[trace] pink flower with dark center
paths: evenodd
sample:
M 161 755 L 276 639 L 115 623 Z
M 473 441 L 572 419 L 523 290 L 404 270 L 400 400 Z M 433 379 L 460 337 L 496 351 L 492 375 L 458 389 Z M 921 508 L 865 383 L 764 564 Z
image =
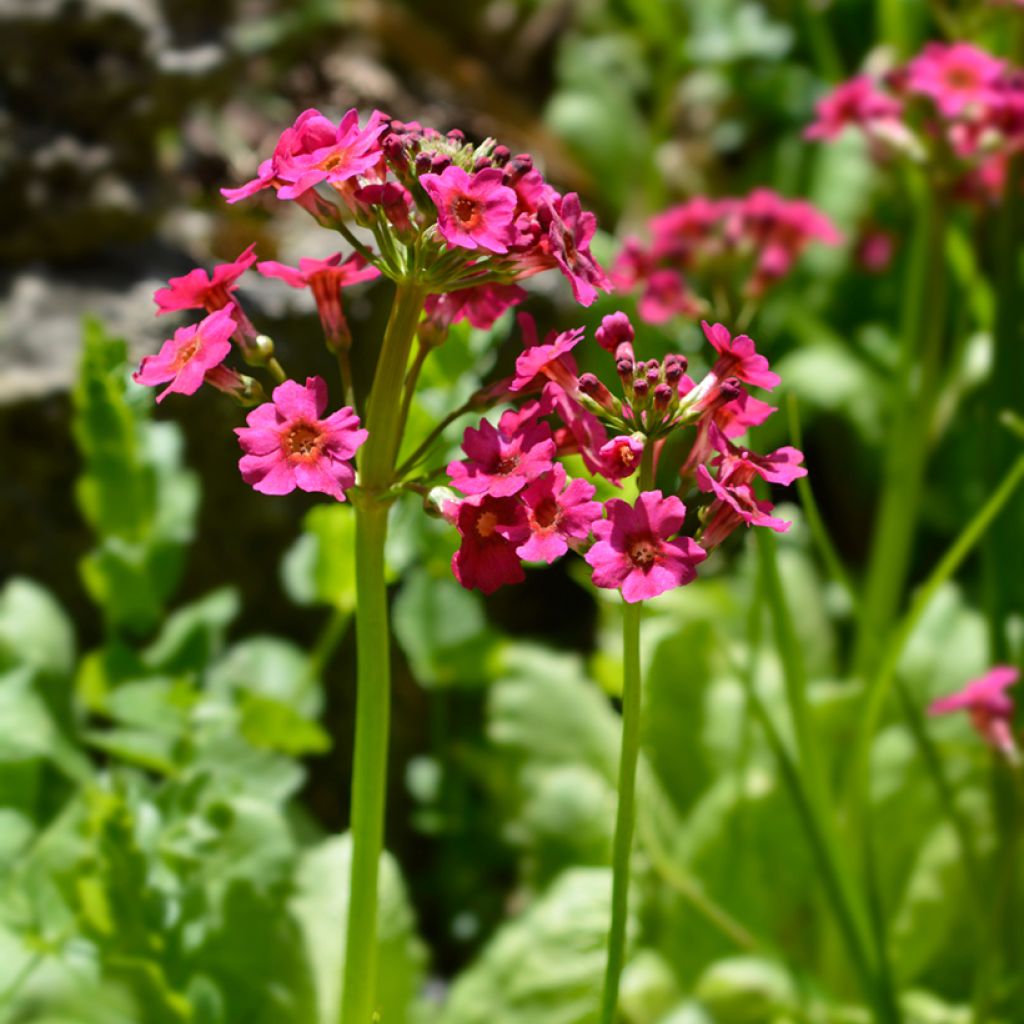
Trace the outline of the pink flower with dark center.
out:
M 350 461 L 369 434 L 359 427 L 359 418 L 349 406 L 322 419 L 328 396 L 326 383 L 320 377 L 309 377 L 304 386 L 288 379 L 273 390 L 272 401 L 259 406 L 247 415 L 247 427 L 234 430 L 245 453 L 239 464 L 243 480 L 262 494 L 286 495 L 297 487 L 304 491 L 325 493 L 341 501 L 345 500 L 344 491 L 355 483 L 355 472 Z
M 575 366 L 570 360 L 569 353 L 583 338 L 585 328 L 579 327 L 558 334 L 553 341 L 542 344 L 535 344 L 525 348 L 516 360 L 516 375 L 508 390 L 519 391 L 534 383 L 539 376 L 544 376 L 557 383 L 572 395 L 576 392 L 577 384 Z
M 198 324 L 176 329 L 173 339 L 165 341 L 156 355 L 144 357 L 133 378 L 137 383 L 150 386 L 171 382 L 156 398 L 160 402 L 171 392 L 193 395 L 201 385 L 207 372 L 220 365 L 231 351 L 230 338 L 238 326 L 232 316 L 234 306 L 228 306 L 213 312 Z
M 611 286 L 603 271 L 590 253 L 589 244 L 596 230 L 596 218 L 592 213 L 582 211 L 577 193 L 570 193 L 544 208 L 550 221 L 545 238 L 552 258 L 569 281 L 576 301 L 587 307 L 596 299 L 598 290 L 609 291 Z
M 713 375 L 720 381 L 728 377 L 734 377 L 748 385 L 761 387 L 770 390 L 780 382 L 779 376 L 770 370 L 768 360 L 757 353 L 754 343 L 747 335 L 737 335 L 734 339 L 723 324 L 709 325 L 706 321 L 702 321 L 702 327 L 706 338 L 719 354 L 712 371 Z
M 238 280 L 256 261 L 254 242 L 233 261 L 216 266 L 212 274 L 201 268 L 196 268 L 184 276 L 171 278 L 167 287 L 159 289 L 153 296 L 158 309 L 158 315 L 181 310 L 200 308 L 213 312 L 226 306 L 233 301 L 231 295 L 236 289 Z
M 720 545 L 739 525 L 767 527 L 777 532 L 786 532 L 792 524 L 772 516 L 773 506 L 771 502 L 758 500 L 749 482 L 714 479 L 703 464 L 696 467 L 696 478 L 700 491 L 714 493 L 715 499 L 708 508 L 706 524 L 702 533 L 701 544 L 709 550 Z
M 749 429 L 762 423 L 778 409 L 750 395 L 744 390 L 738 397 L 717 407 L 712 414 L 714 422 L 727 438 L 734 438 L 746 433 Z
M 379 270 L 370 264 L 358 253 L 354 253 L 342 262 L 340 252 L 322 260 L 301 257 L 298 270 L 275 261 L 263 261 L 258 264 L 257 270 L 265 276 L 281 279 L 293 288 L 310 288 L 316 302 L 320 319 L 327 338 L 332 344 L 346 346 L 350 340 L 350 332 L 344 315 L 341 298 L 341 288 L 375 279 L 380 276 Z
M 969 43 L 958 42 L 950 44 L 931 43 L 907 65 L 906 88 L 911 92 L 930 97 L 944 116 L 955 117 L 971 106 L 981 106 L 987 102 L 1005 69 L 1005 63 Z
M 677 496 L 663 497 L 661 490 L 641 492 L 634 506 L 620 499 L 610 499 L 604 504 L 609 518 L 594 523 L 593 531 L 598 540 L 585 555 L 593 570 L 592 579 L 595 585 L 607 589 L 619 589 L 625 601 L 633 603 L 650 598 L 693 581 L 696 577 L 696 567 L 706 556 L 706 552 L 689 537 L 676 537 L 685 519 L 685 506 Z
M 638 469 L 644 448 L 643 439 L 635 435 L 620 435 L 611 439 L 599 448 L 598 453 L 600 461 L 600 473 L 609 480 L 616 481 L 629 477 Z
M 472 175 L 452 164 L 440 174 L 427 173 L 420 176 L 419 181 L 437 208 L 439 233 L 449 245 L 472 250 L 479 248 L 500 254 L 507 253 L 512 237 L 512 224 L 517 201 L 515 191 L 502 184 L 503 172 L 497 168 L 487 168 Z
M 713 422 L 709 430 L 709 438 L 712 445 L 720 454 L 712 460 L 712 465 L 719 467 L 719 478 L 734 483 L 751 481 L 756 475 L 768 482 L 786 486 L 807 475 L 807 469 L 800 465 L 804 457 L 802 452 L 790 446 L 784 446 L 766 455 L 760 455 L 743 446 L 734 445 Z
M 838 86 L 816 103 L 817 120 L 804 131 L 805 138 L 831 140 L 838 137 L 847 126 L 867 127 L 873 122 L 898 119 L 902 112 L 900 102 L 880 90 L 867 75 L 859 75 Z
M 517 556 L 528 561 L 543 561 L 550 564 L 567 552 L 571 542 L 581 542 L 590 535 L 592 524 L 602 516 L 602 503 L 592 500 L 596 487 L 583 479 L 574 479 L 566 485 L 567 475 L 561 464 L 554 464 L 552 472 L 534 481 L 522 492 L 521 496 L 530 537 L 516 549 Z
M 480 495 L 462 500 L 454 513 L 454 521 L 461 538 L 460 546 L 453 556 L 451 563 L 452 572 L 460 584 L 467 589 L 477 589 L 489 595 L 504 585 L 519 583 L 526 577 L 519 557 L 516 552 L 517 545 L 526 538 L 529 532 L 524 507 L 515 499 Z
M 387 118 L 379 110 L 372 113 L 364 129 L 359 129 L 358 112 L 351 108 L 337 126 L 316 109 L 306 109 L 281 135 L 271 158 L 261 163 L 256 178 L 235 189 L 221 189 L 222 193 L 229 202 L 234 203 L 266 188 L 276 187 L 279 199 L 296 199 L 321 182 L 339 183 L 373 172 L 382 160 L 379 139 L 386 126 Z
M 528 296 L 525 290 L 514 284 L 489 284 L 465 288 L 443 294 L 427 296 L 424 308 L 428 316 L 439 323 L 448 326 L 467 319 L 473 327 L 484 330 L 489 329 L 508 308 L 521 302 Z
M 507 434 L 486 420 L 482 420 L 478 429 L 466 428 L 462 448 L 468 459 L 450 462 L 447 470 L 454 487 L 468 495 L 485 494 L 498 498 L 517 494 L 533 480 L 551 470 L 556 445 L 547 424 L 537 422 L 524 424 L 515 433 Z
M 1014 760 L 1018 757 L 1012 730 L 1014 701 L 1005 691 L 1019 680 L 1019 670 L 1013 666 L 995 666 L 984 676 L 970 682 L 959 692 L 933 701 L 929 707 L 929 715 L 939 715 L 964 710 L 969 713 L 973 727 L 985 741 Z

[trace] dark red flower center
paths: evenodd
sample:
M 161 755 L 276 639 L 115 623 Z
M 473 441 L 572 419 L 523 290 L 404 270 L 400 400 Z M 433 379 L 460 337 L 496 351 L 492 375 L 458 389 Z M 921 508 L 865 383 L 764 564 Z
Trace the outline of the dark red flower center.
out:
M 173 368 L 179 370 L 195 357 L 200 349 L 202 342 L 201 334 L 197 331 L 191 340 L 177 352 L 174 359 Z
M 297 423 L 284 436 L 284 446 L 289 455 L 308 457 L 318 453 L 321 445 L 321 431 L 315 426 L 308 423 Z
M 532 516 L 535 524 L 542 529 L 546 529 L 556 524 L 559 517 L 559 507 L 554 498 L 546 498 L 538 504 L 532 512 Z
M 642 569 L 646 569 L 656 561 L 659 550 L 659 546 L 654 538 L 648 535 L 630 538 L 627 547 L 627 555 L 634 565 Z
M 517 453 L 510 453 L 502 456 L 498 459 L 495 468 L 495 475 L 509 475 L 518 469 L 520 461 L 520 455 Z
M 975 87 L 979 84 L 974 69 L 963 66 L 954 66 L 946 69 L 946 84 L 951 87 L 961 89 L 971 89 Z
M 458 195 L 450 205 L 450 211 L 463 228 L 471 229 L 480 220 L 480 205 L 477 201 L 466 195 Z

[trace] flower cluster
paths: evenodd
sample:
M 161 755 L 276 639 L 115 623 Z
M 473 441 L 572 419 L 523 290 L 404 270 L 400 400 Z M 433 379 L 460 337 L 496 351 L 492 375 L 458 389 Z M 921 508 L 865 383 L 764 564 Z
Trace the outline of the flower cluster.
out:
M 708 311 L 708 296 L 755 299 L 788 274 L 797 259 L 812 241 L 835 245 L 841 238 L 827 217 L 806 201 L 786 199 L 771 190 L 761 188 L 744 197 L 715 199 L 699 197 L 667 209 L 649 221 L 650 245 L 635 238 L 628 239 L 611 272 L 614 284 L 623 289 L 642 288 L 638 306 L 639 315 L 648 323 L 659 324 L 679 315 L 696 316 Z
M 458 129 L 444 134 L 415 122 L 400 122 L 375 110 L 361 128 L 356 110 L 349 110 L 337 125 L 316 110 L 307 110 L 282 134 L 270 158 L 260 165 L 257 177 L 239 188 L 222 190 L 231 203 L 271 188 L 279 199 L 297 201 L 325 225 L 341 229 L 350 220 L 373 231 L 380 252 L 363 254 L 385 275 L 401 280 L 413 275 L 430 286 L 434 297 L 428 310 L 443 326 L 468 317 L 475 326 L 489 326 L 504 310 L 525 296 L 513 283 L 547 269 L 557 268 L 568 278 L 577 302 L 588 306 L 610 284 L 588 249 L 597 226 L 593 214 L 583 211 L 576 193 L 563 195 L 545 181 L 528 154 L 515 155 L 491 138 L 475 146 Z
M 427 296 L 420 338 L 438 344 L 452 324 L 464 319 L 484 328 L 527 295 L 515 282 L 551 268 L 567 276 L 577 301 L 588 305 L 609 282 L 588 249 L 597 224 L 573 194 L 562 195 L 546 182 L 527 154 L 515 156 L 492 140 L 472 146 L 458 130 L 445 135 L 417 124 L 395 121 L 376 110 L 361 124 L 357 110 L 349 110 L 337 124 L 315 110 L 306 110 L 283 133 L 253 180 L 222 193 L 232 203 L 266 190 L 305 208 L 322 226 L 339 231 L 355 251 L 322 259 L 301 258 L 297 267 L 258 258 L 252 245 L 233 261 L 172 279 L 154 295 L 159 314 L 200 308 L 208 314 L 201 322 L 178 329 L 156 355 L 145 357 L 134 379 L 143 385 L 165 385 L 157 401 L 174 392 L 191 396 L 206 382 L 251 408 L 246 427 L 236 430 L 244 454 L 239 464 L 243 479 L 261 493 L 285 494 L 297 487 L 342 499 L 356 480 L 351 460 L 367 435 L 350 404 L 327 416 L 328 393 L 323 379 L 290 380 L 274 356 L 273 342 L 255 329 L 237 294 L 239 279 L 251 269 L 313 294 L 328 347 L 339 357 L 347 399 L 353 401 L 348 356 L 352 337 L 341 300 L 344 288 L 382 276 L 413 283 Z M 259 380 L 225 364 L 235 346 L 244 363 L 270 373 L 277 385 L 269 402 Z M 376 250 L 358 239 L 349 224 L 372 231 Z
M 572 353 L 584 338 L 583 328 L 554 334 L 539 344 L 531 319 L 520 316 L 525 341 L 513 377 L 504 383 L 505 399 L 526 401 L 502 414 L 496 425 L 487 420 L 465 431 L 462 448 L 465 457 L 448 465 L 450 484 L 462 497 L 445 488 L 437 502 L 462 539 L 451 566 L 462 586 L 488 592 L 525 579 L 523 561 L 552 562 L 571 549 L 585 553 L 596 586 L 620 590 L 626 602 L 640 601 L 693 581 L 700 561 L 742 524 L 784 531 L 789 524 L 773 516 L 771 503 L 755 496 L 756 479 L 785 486 L 805 473 L 800 452 L 788 446 L 763 457 L 735 442 L 747 429 L 764 421 L 774 409 L 748 392 L 747 387 L 773 388 L 779 380 L 748 336 L 733 336 L 720 324 L 702 326 L 715 355 L 711 370 L 698 382 L 689 376 L 686 356 L 669 354 L 662 360 L 637 360 L 633 349 L 634 329 L 622 312 L 605 316 L 594 338 L 613 360 L 623 398 L 619 398 L 592 373 L 579 374 Z M 702 506 L 689 518 L 682 497 L 652 487 L 667 437 L 683 428 L 690 432 L 690 450 L 679 471 L 680 489 Z M 619 486 L 643 467 L 637 500 L 595 501 L 596 485 L 583 477 L 571 478 L 559 457 L 577 456 L 587 472 Z
M 941 43 L 931 42 L 919 54 L 878 81 L 861 74 L 835 88 L 817 103 L 817 119 L 806 131 L 807 138 L 833 140 L 851 126 L 864 134 L 876 159 L 882 161 L 902 157 L 925 165 L 943 183 L 964 197 L 996 199 L 1002 196 L 1007 160 L 1024 146 L 1024 77 L 1018 69 L 967 42 Z
M 1012 730 L 1014 701 L 1005 691 L 1019 680 L 1019 670 L 1012 666 L 996 666 L 981 678 L 971 681 L 959 692 L 933 701 L 929 709 L 931 715 L 940 715 L 964 710 L 968 712 L 973 726 L 984 740 L 1015 763 L 1019 756 Z

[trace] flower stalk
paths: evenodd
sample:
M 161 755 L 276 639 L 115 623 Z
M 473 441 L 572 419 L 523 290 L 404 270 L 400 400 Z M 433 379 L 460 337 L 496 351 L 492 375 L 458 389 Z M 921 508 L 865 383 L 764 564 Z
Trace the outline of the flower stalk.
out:
M 601 1024 L 614 1024 L 616 1018 L 620 978 L 624 961 L 627 932 L 631 852 L 636 819 L 635 794 L 640 741 L 641 691 L 640 633 L 643 602 L 623 602 L 623 662 L 622 735 L 619 764 L 617 813 L 613 850 L 612 910 L 602 1001 Z M 638 482 L 638 491 L 650 490 L 654 484 L 654 446 L 649 441 L 644 447 Z
M 398 284 L 367 406 L 368 440 L 359 453 L 360 486 L 351 492 L 356 517 L 357 691 L 351 810 L 352 853 L 341 1022 L 372 1021 L 375 1002 L 377 965 L 377 897 L 379 864 L 383 846 L 390 708 L 390 636 L 384 566 L 384 552 L 391 498 L 388 494 L 395 472 L 395 461 L 401 438 L 401 425 L 393 413 L 394 396 L 400 392 L 425 295 L 415 284 Z

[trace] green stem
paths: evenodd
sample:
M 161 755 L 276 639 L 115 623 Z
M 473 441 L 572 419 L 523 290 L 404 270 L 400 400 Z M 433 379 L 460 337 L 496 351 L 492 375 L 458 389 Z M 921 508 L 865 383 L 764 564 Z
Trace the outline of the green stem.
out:
M 631 851 L 635 821 L 635 778 L 639 751 L 641 690 L 640 659 L 640 628 L 642 602 L 623 605 L 623 660 L 622 737 L 619 766 L 618 801 L 613 852 L 613 879 L 611 921 L 601 1015 L 601 1024 L 614 1024 L 617 1014 L 619 983 L 625 955 Z
M 854 656 L 854 673 L 866 678 L 877 665 L 882 644 L 898 613 L 906 583 L 919 512 L 942 358 L 946 316 L 945 260 L 944 238 L 946 218 L 946 200 L 929 181 L 917 181 L 914 196 L 918 207 L 916 232 L 902 326 L 903 348 L 882 481 L 882 496 L 874 529 Z
M 643 603 L 638 602 L 623 605 L 623 667 L 622 730 L 618 782 L 618 800 L 613 850 L 613 873 L 611 919 L 608 941 L 606 969 L 602 999 L 601 1024 L 614 1024 L 617 1014 L 620 977 L 624 961 L 627 933 L 631 851 L 636 818 L 635 797 L 637 765 L 639 755 L 641 698 L 640 631 Z M 640 493 L 652 488 L 654 483 L 654 446 L 649 437 L 645 442 L 638 478 L 638 489 Z
M 283 368 L 275 357 L 271 356 L 267 359 L 265 366 L 277 384 L 283 383 L 287 379 L 287 375 Z
M 419 286 L 403 282 L 397 288 L 367 406 L 366 425 L 369 435 L 359 454 L 359 486 L 351 492 L 356 518 L 357 690 L 351 809 L 352 852 L 341 1024 L 371 1024 L 376 1001 L 378 871 L 383 845 L 390 704 L 390 641 L 384 556 L 390 500 L 385 497 L 392 482 L 401 429 L 394 412 L 394 401 L 400 391 L 425 294 Z
M 356 403 L 351 362 L 348 347 L 340 346 L 334 349 L 343 389 L 344 403 L 355 411 Z
M 432 446 L 451 424 L 469 412 L 475 407 L 471 399 L 447 415 L 435 426 L 424 440 L 401 464 L 396 472 L 397 478 L 402 478 L 418 465 L 428 453 Z

